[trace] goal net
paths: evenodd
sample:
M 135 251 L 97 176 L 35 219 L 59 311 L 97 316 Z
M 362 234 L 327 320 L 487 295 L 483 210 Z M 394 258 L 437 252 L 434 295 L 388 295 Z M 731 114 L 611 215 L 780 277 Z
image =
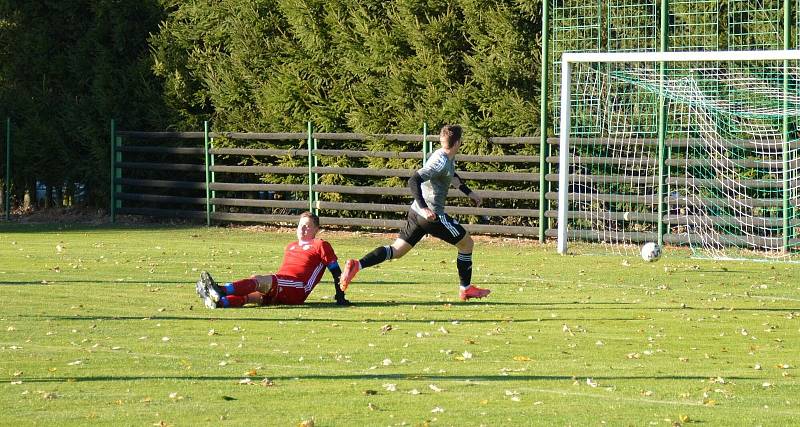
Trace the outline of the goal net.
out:
M 558 252 L 566 254 L 569 241 L 602 242 L 605 251 L 632 253 L 644 242 L 689 246 L 698 255 L 719 258 L 764 258 L 789 257 L 800 248 L 800 145 L 797 122 L 800 117 L 800 51 L 756 51 L 751 52 L 567 53 L 562 57 L 562 69 L 559 138 Z

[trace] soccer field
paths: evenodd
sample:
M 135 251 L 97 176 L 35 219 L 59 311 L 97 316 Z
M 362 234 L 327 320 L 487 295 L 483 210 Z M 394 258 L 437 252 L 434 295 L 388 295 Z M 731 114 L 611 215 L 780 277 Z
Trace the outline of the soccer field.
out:
M 67 227 L 0 224 L 0 365 L 2 369 L 0 424 L 227 425 L 399 425 L 488 426 L 507 425 L 800 425 L 800 266 L 793 264 L 695 260 L 684 250 L 668 248 L 659 263 L 646 263 L 632 256 L 557 256 L 554 246 L 513 239 L 478 239 L 475 251 L 474 283 L 494 291 L 487 300 L 458 302 L 454 248 L 428 238 L 404 258 L 361 271 L 347 293 L 355 307 L 335 307 L 329 272 L 304 306 L 208 310 L 195 295 L 194 283 L 204 268 L 222 281 L 275 271 L 295 230 L 272 231 L 250 228 Z M 319 237 L 331 242 L 341 260 L 358 257 L 395 237 L 323 231 Z

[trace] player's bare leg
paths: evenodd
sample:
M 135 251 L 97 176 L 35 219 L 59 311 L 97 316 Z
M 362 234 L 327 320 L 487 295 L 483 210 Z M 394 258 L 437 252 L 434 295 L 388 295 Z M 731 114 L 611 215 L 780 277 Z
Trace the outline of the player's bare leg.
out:
M 265 294 L 261 292 L 257 291 L 251 293 L 246 296 L 246 303 L 249 304 L 253 304 L 262 305 L 264 304 L 264 300 Z

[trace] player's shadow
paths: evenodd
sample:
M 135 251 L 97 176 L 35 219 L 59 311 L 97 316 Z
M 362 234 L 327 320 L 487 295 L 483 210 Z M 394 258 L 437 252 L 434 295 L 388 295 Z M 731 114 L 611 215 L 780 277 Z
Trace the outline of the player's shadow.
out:
M 184 316 L 171 316 L 165 315 L 151 316 L 83 316 L 29 315 L 22 315 L 18 317 L 39 320 L 75 321 L 130 321 L 134 320 L 165 321 L 197 321 L 208 322 L 231 321 L 239 322 L 243 321 L 264 322 L 318 322 L 359 323 L 369 322 L 382 323 L 411 323 L 450 322 L 454 320 L 459 320 L 463 323 L 502 323 L 506 322 L 525 323 L 557 322 L 574 321 L 644 321 L 639 318 L 613 318 L 609 317 L 597 318 L 569 318 L 565 317 L 553 318 L 497 318 L 471 319 L 462 319 L 458 316 L 436 318 L 430 317 L 415 319 L 398 319 L 394 317 L 381 318 L 375 317 L 344 318 L 326 317 L 288 317 L 284 316 L 234 317 Z
M 261 378 L 267 378 L 274 382 L 303 380 L 326 381 L 345 381 L 407 380 L 411 377 L 416 380 L 425 381 L 521 382 L 540 381 L 575 381 L 576 376 L 570 375 L 442 375 L 398 373 L 399 374 L 378 374 L 302 375 L 254 376 L 252 380 L 254 384 L 258 384 Z M 157 382 L 182 380 L 187 381 L 211 381 L 238 382 L 242 380 L 242 376 L 226 376 L 222 375 L 200 376 L 166 376 L 162 375 L 152 376 L 100 375 L 96 376 L 63 376 L 41 377 L 22 377 L 22 381 L 29 383 L 95 382 L 138 381 L 152 380 Z M 597 376 L 590 374 L 577 377 L 590 377 L 603 388 L 605 382 L 611 382 L 623 380 L 672 381 L 680 380 L 689 381 L 708 381 L 709 376 L 693 375 L 633 375 Z M 725 376 L 725 380 L 738 381 L 761 381 L 761 378 L 750 376 L 739 376 L 729 377 Z
M 146 285 L 151 284 L 170 285 L 177 284 L 191 285 L 194 290 L 194 285 L 186 281 L 165 281 L 161 280 L 147 281 L 127 281 L 105 280 L 86 280 L 84 279 L 68 280 L 55 279 L 57 280 L 46 280 L 46 284 L 41 280 L 2 281 L 0 281 L 0 286 L 18 286 L 23 285 L 27 286 L 36 285 L 47 285 L 73 283 L 86 283 L 109 284 L 130 286 L 131 285 Z
M 362 301 L 352 300 L 353 305 L 352 308 L 365 307 L 363 308 L 380 307 L 399 307 L 406 306 L 410 307 L 415 306 L 420 307 L 459 307 L 463 306 L 472 308 L 486 306 L 533 306 L 550 305 L 573 304 L 560 302 L 554 303 L 524 302 L 494 301 L 485 300 L 477 302 L 446 301 L 432 300 L 419 301 L 399 300 L 373 301 Z M 330 308 L 348 308 L 346 307 L 332 307 L 333 302 L 317 301 L 306 302 L 302 305 L 283 305 L 271 307 L 258 307 L 261 308 L 291 310 L 292 309 L 313 308 L 317 309 Z

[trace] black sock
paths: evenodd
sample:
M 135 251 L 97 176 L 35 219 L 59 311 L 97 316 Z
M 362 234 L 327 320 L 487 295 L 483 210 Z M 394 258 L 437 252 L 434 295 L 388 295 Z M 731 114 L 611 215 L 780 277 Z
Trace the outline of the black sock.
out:
M 460 281 L 460 286 L 464 288 L 470 287 L 471 282 L 472 272 L 472 253 L 464 254 L 459 252 L 457 258 L 457 267 L 459 275 Z
M 375 249 L 363 257 L 360 261 L 361 268 L 365 268 L 373 266 L 381 263 L 392 258 L 393 254 L 393 250 L 391 246 L 383 246 Z

